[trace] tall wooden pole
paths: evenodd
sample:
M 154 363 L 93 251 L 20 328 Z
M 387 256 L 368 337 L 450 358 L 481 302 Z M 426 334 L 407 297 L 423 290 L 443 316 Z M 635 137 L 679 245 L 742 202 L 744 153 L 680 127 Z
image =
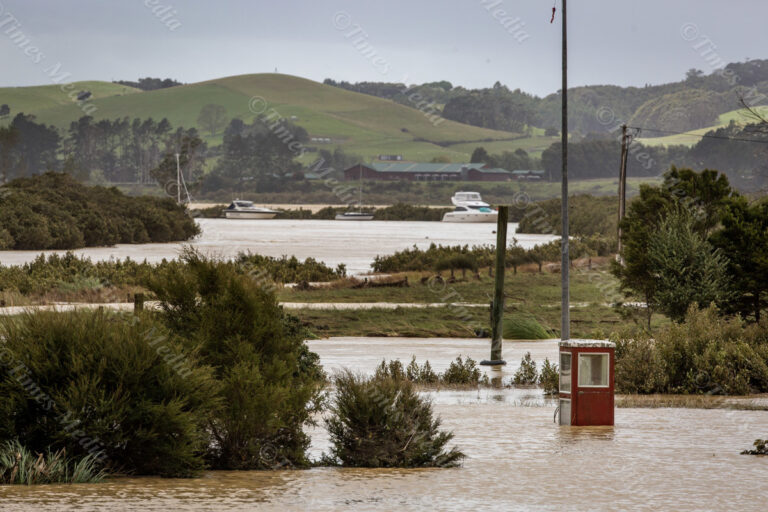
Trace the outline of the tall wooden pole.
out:
M 569 252 L 569 212 L 567 159 L 568 151 L 568 112 L 567 93 L 568 89 L 567 76 L 567 0 L 562 0 L 562 124 L 561 128 L 562 160 L 562 189 L 561 194 L 562 212 L 562 239 L 561 243 L 562 253 L 561 266 L 562 292 L 561 307 L 562 311 L 561 326 L 561 340 L 570 340 L 569 279 L 569 267 L 570 263 Z
M 503 324 L 505 262 L 507 234 L 507 227 L 509 212 L 509 206 L 500 206 L 498 210 L 496 251 L 494 295 L 491 307 L 491 326 L 492 336 L 490 361 L 482 361 L 481 364 L 488 365 L 501 365 L 506 363 L 502 358 L 502 342 Z
M 627 160 L 628 162 L 628 141 L 627 126 L 625 123 L 622 127 L 621 158 L 619 182 L 619 201 L 618 224 L 617 236 L 618 236 L 618 252 L 617 257 L 619 262 L 622 262 L 622 243 L 621 239 L 622 235 L 621 222 L 625 216 L 626 198 Z

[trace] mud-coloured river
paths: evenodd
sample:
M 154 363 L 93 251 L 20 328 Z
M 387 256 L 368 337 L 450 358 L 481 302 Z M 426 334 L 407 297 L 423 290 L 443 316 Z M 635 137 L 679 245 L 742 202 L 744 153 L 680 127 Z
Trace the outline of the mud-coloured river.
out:
M 231 257 L 243 250 L 269 256 L 293 255 L 301 259 L 312 257 L 334 267 L 343 262 L 351 274 L 369 272 L 375 256 L 390 254 L 414 245 L 425 249 L 430 243 L 454 245 L 476 245 L 495 244 L 495 224 L 464 224 L 458 223 L 385 221 L 351 222 L 316 220 L 254 220 L 198 219 L 202 233 L 188 244 L 209 255 Z M 79 249 L 73 252 L 98 260 L 131 258 L 153 262 L 177 257 L 184 243 L 120 245 L 112 247 Z M 0 251 L 0 264 L 7 265 L 31 261 L 42 251 Z M 517 224 L 511 224 L 509 239 L 515 236 L 523 247 L 529 248 L 556 238 L 549 235 L 513 235 Z
M 618 510 L 765 511 L 764 497 L 768 494 L 768 460 L 738 454 L 757 437 L 768 434 L 768 412 L 682 409 L 617 409 L 615 428 L 559 427 L 553 423 L 554 403 L 544 399 L 538 390 L 473 390 L 430 392 L 444 426 L 455 433 L 454 441 L 468 456 L 462 468 L 435 470 L 374 470 L 319 468 L 301 471 L 250 472 L 210 472 L 197 479 L 122 478 L 95 485 L 16 487 L 0 487 L 0 511 L 108 510 L 113 511 L 198 511 L 311 510 L 315 511 L 420 510 L 526 510 L 547 511 Z M 442 369 L 459 354 L 480 358 L 488 351 L 487 341 L 475 340 L 340 338 L 310 342 L 329 372 L 345 366 L 369 374 L 383 357 L 408 360 L 413 353 L 421 363 L 428 358 L 436 369 Z M 504 371 L 505 380 L 513 373 L 522 355 L 529 350 L 537 361 L 557 356 L 556 341 L 505 343 L 505 356 L 511 364 Z M 312 429 L 312 456 L 317 457 L 327 446 L 327 436 L 322 428 Z

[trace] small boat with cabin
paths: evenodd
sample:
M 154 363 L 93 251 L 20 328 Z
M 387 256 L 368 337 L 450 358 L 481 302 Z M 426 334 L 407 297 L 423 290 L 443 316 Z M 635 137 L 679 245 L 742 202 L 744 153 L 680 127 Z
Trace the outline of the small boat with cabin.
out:
M 444 222 L 479 223 L 493 223 L 497 222 L 498 212 L 491 208 L 489 204 L 483 201 L 481 196 L 478 192 L 460 191 L 455 193 L 451 200 L 454 206 L 454 210 L 445 214 L 442 220 Z
M 254 206 L 253 202 L 244 200 L 236 199 L 224 210 L 225 217 L 229 219 L 273 219 L 279 212 L 274 210 Z

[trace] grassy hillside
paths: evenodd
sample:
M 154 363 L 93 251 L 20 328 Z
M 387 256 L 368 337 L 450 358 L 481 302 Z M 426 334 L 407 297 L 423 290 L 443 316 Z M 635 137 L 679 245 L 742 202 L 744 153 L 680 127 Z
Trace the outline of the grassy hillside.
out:
M 0 88 L 0 104 L 8 104 L 11 109 L 10 118 L 21 112 L 38 116 L 38 119 L 61 128 L 66 128 L 70 122 L 84 113 L 76 106 L 66 92 L 62 92 L 60 85 L 47 85 L 45 86 L 19 87 L 10 87 Z M 138 89 L 113 83 L 94 81 L 73 82 L 73 91 L 89 91 L 93 94 L 89 100 L 98 105 L 103 98 L 127 95 L 143 92 Z
M 342 146 L 346 151 L 368 157 L 383 153 L 398 153 L 411 160 L 429 160 L 436 156 L 446 156 L 455 161 L 466 161 L 477 142 L 487 140 L 509 140 L 520 136 L 513 133 L 484 129 L 442 119 L 437 127 L 420 111 L 388 100 L 348 91 L 297 77 L 277 74 L 256 74 L 231 77 L 159 90 L 142 92 L 125 86 L 100 82 L 82 82 L 76 88 L 91 91 L 96 108 L 94 118 L 149 117 L 159 120 L 165 117 L 175 126 L 195 127 L 200 109 L 210 103 L 224 105 L 229 117 L 238 117 L 249 122 L 257 115 L 248 107 L 252 97 L 261 97 L 284 117 L 297 116 L 296 123 L 303 127 L 313 136 L 333 139 L 328 147 Z M 56 86 L 0 89 L 0 103 L 8 103 L 14 115 L 20 111 L 36 115 L 38 120 L 64 129 L 84 113 Z M 212 137 L 201 131 L 210 143 L 219 144 L 220 136 Z M 455 149 L 444 146 L 463 143 Z
M 637 140 L 645 145 L 652 146 L 660 146 L 679 145 L 692 146 L 701 140 L 700 136 L 727 125 L 732 121 L 734 121 L 739 124 L 747 124 L 755 122 L 744 109 L 737 109 L 720 115 L 718 119 L 718 124 L 705 128 L 689 131 L 682 134 L 675 134 L 662 137 L 642 137 Z M 768 106 L 764 106 L 755 108 L 763 115 L 768 115 Z M 654 135 L 653 131 L 646 134 Z

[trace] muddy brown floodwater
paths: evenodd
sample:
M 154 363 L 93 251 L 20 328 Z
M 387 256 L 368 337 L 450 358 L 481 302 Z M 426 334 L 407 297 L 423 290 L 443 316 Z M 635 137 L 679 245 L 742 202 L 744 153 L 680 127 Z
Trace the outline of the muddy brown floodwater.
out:
M 475 224 L 393 221 L 347 222 L 328 220 L 259 220 L 197 219 L 203 233 L 187 244 L 209 255 L 232 258 L 239 252 L 249 251 L 268 256 L 294 255 L 301 260 L 311 257 L 333 266 L 344 263 L 351 274 L 369 272 L 375 256 L 391 254 L 415 245 L 423 249 L 433 243 L 447 245 L 495 245 L 495 224 Z M 121 245 L 80 249 L 73 252 L 95 260 L 122 259 L 128 257 L 140 261 L 146 259 L 151 262 L 176 258 L 185 244 L 177 243 Z M 0 265 L 14 265 L 32 261 L 42 252 L 49 253 L 66 251 L 0 251 Z M 558 237 L 548 235 L 514 234 L 518 224 L 510 224 L 509 240 L 515 236 L 520 245 L 527 248 L 553 240 Z
M 197 479 L 122 478 L 95 485 L 0 487 L 0 511 L 106 510 L 116 511 L 196 511 L 311 510 L 315 511 L 422 510 L 505 510 L 566 511 L 606 510 L 763 511 L 768 490 L 768 460 L 738 454 L 768 429 L 768 412 L 685 409 L 617 409 L 615 428 L 559 427 L 553 423 L 554 401 L 545 399 L 538 390 L 472 390 L 429 392 L 445 428 L 455 432 L 454 442 L 469 456 L 461 469 L 400 470 L 319 468 L 301 471 L 249 472 L 210 472 Z M 487 340 L 338 338 L 310 342 L 329 372 L 344 366 L 369 374 L 383 357 L 429 359 L 436 369 L 442 369 L 459 354 L 480 358 L 488 351 Z M 555 341 L 505 343 L 505 355 L 511 366 L 504 370 L 504 379 L 510 377 L 523 354 L 530 350 L 535 360 L 554 359 L 558 350 Z M 313 457 L 327 449 L 327 435 L 322 428 L 311 429 Z

